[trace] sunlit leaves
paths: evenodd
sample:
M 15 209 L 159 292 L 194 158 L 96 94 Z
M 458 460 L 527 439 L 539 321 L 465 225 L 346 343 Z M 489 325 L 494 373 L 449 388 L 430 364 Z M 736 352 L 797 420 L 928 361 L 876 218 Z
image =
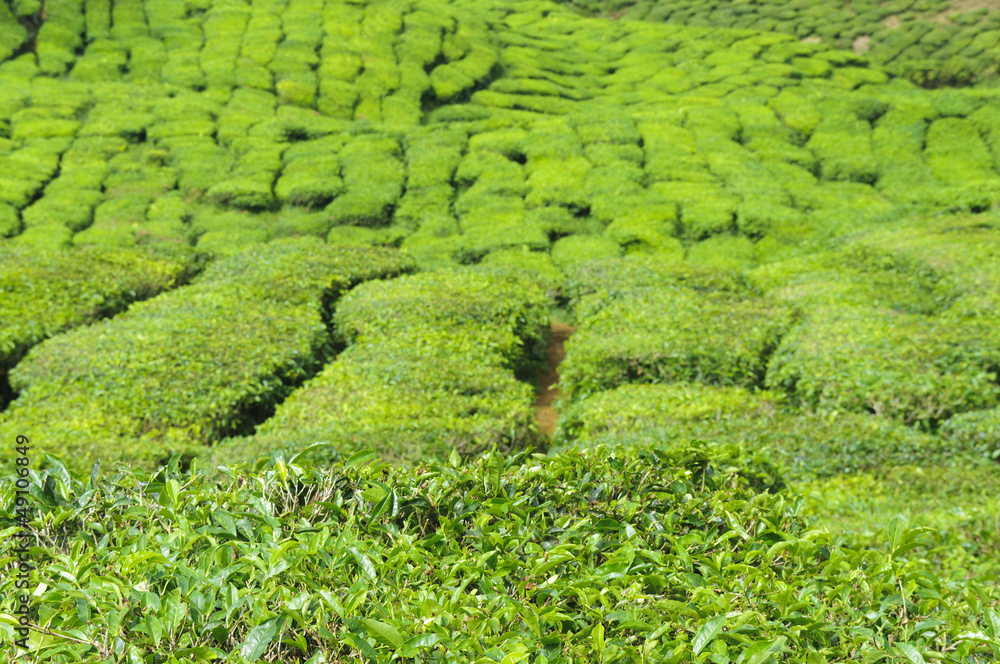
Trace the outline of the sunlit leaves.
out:
M 986 586 L 948 582 L 908 557 L 924 532 L 896 520 L 887 526 L 888 552 L 849 548 L 820 530 L 808 530 L 784 496 L 751 492 L 713 457 L 718 448 L 702 443 L 666 451 L 600 447 L 586 454 L 570 449 L 557 455 L 488 453 L 478 464 L 426 463 L 417 468 L 389 468 L 363 455 L 325 468 L 270 459 L 214 477 L 171 471 L 152 478 L 125 472 L 112 483 L 66 470 L 66 500 L 77 501 L 83 491 L 95 492 L 81 513 L 46 527 L 48 535 L 71 537 L 71 554 L 42 564 L 39 600 L 44 607 L 61 606 L 71 583 L 89 583 L 98 565 L 116 568 L 129 579 L 129 587 L 91 584 L 89 601 L 72 599 L 69 611 L 43 613 L 52 631 L 95 640 L 102 629 L 125 636 L 141 655 L 168 649 L 205 661 L 234 654 L 252 662 L 271 657 L 290 662 L 315 649 L 340 647 L 372 660 L 476 652 L 493 660 L 517 662 L 536 651 L 557 662 L 564 645 L 593 661 L 614 662 L 644 653 L 651 657 L 766 663 L 794 652 L 824 652 L 828 662 L 850 659 L 853 652 L 928 660 L 938 638 L 952 639 L 966 653 L 991 653 L 1000 623 L 995 611 L 968 612 L 994 596 Z M 83 547 L 89 532 L 78 527 L 99 511 L 118 534 L 96 550 Z M 166 494 L 172 480 L 185 487 L 182 499 L 162 504 L 151 496 Z M 141 500 L 144 508 L 115 503 L 122 489 Z M 51 476 L 48 471 L 32 480 L 36 488 Z M 86 645 L 70 643 L 61 647 L 82 653 Z M 306 506 L 296 495 L 322 498 Z

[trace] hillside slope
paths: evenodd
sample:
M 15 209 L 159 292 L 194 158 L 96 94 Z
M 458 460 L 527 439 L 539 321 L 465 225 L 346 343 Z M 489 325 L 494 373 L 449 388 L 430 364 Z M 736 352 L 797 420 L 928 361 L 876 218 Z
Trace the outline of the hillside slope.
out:
M 4 2 L 0 31 L 0 439 L 32 444 L 0 459 L 0 470 L 30 487 L 31 515 L 12 482 L 0 485 L 0 532 L 31 531 L 36 629 L 27 643 L 35 661 L 194 662 L 198 661 L 643 662 L 987 662 L 1000 656 L 1000 91 L 986 87 L 929 90 L 857 53 L 774 31 L 584 16 L 569 6 L 532 0 L 55 0 Z M 562 362 L 555 434 L 541 432 L 531 410 L 554 320 L 574 328 Z M 0 635 L 13 642 L 16 597 L 0 598 Z M 973 28 L 990 40 L 989 16 Z

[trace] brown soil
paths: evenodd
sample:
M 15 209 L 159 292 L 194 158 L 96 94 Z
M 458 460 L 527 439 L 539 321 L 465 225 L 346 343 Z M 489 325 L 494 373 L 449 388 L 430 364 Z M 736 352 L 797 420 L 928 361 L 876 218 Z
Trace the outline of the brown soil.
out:
M 552 406 L 559 394 L 559 390 L 557 386 L 559 377 L 557 368 L 565 356 L 564 342 L 577 329 L 566 324 L 553 322 L 551 325 L 552 341 L 547 351 L 547 369 L 540 375 L 538 396 L 533 404 L 536 412 L 536 417 L 540 430 L 550 437 L 555 431 L 558 414 Z
M 872 40 L 871 36 L 858 36 L 853 42 L 852 47 L 854 51 L 859 54 L 865 53 L 870 48 L 870 44 Z
M 898 28 L 902 25 L 902 20 L 896 15 L 891 15 L 882 20 L 882 24 L 889 30 L 894 30 Z

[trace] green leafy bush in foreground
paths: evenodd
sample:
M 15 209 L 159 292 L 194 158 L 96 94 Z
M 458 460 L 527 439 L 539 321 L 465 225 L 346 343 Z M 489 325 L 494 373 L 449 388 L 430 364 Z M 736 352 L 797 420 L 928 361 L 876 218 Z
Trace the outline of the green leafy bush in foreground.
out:
M 947 568 L 961 570 L 970 578 L 977 577 L 985 582 L 996 583 L 1000 576 L 1000 465 L 987 461 L 983 463 L 960 463 L 944 465 L 909 465 L 880 468 L 854 475 L 834 476 L 807 483 L 793 483 L 788 491 L 804 495 L 803 512 L 816 517 L 817 526 L 844 533 L 847 541 L 856 546 L 884 546 L 880 531 L 887 515 L 905 514 L 914 526 L 929 528 L 919 539 L 926 547 L 925 555 L 937 569 Z
M 474 462 L 425 463 L 413 468 L 389 468 L 365 450 L 322 470 L 293 458 L 260 459 L 253 467 L 219 468 L 212 478 L 196 465 L 180 474 L 177 457 L 151 475 L 120 469 L 111 480 L 68 472 L 57 459 L 40 475 L 30 471 L 30 492 L 41 508 L 33 524 L 52 549 L 39 549 L 38 622 L 47 633 L 32 632 L 28 646 L 51 661 L 141 658 L 167 650 L 169 662 L 223 661 L 332 662 L 394 660 L 432 662 L 766 662 L 775 658 L 811 662 L 947 659 L 956 662 L 995 661 L 1000 655 L 1000 620 L 997 588 L 933 570 L 919 557 L 919 529 L 908 529 L 899 518 L 888 524 L 886 552 L 846 547 L 826 531 L 807 528 L 796 503 L 780 495 L 756 494 L 719 467 L 710 447 L 696 444 L 668 451 L 606 448 L 547 456 L 523 452 L 507 460 L 492 451 Z M 0 627 L 5 640 L 14 636 L 9 618 Z M 1 500 L 12 505 L 14 490 L 5 486 Z M 10 592 L 0 605 L 9 614 Z

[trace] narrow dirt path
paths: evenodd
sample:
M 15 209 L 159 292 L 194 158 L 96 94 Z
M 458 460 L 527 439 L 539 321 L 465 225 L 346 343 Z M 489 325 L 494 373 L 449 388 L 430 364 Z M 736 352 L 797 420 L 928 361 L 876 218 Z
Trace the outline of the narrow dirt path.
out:
M 559 394 L 558 384 L 558 366 L 565 356 L 564 342 L 577 329 L 563 323 L 551 322 L 552 341 L 547 350 L 547 369 L 541 373 L 539 379 L 539 391 L 534 406 L 540 430 L 547 436 L 551 436 L 555 431 L 558 414 L 552 406 Z

